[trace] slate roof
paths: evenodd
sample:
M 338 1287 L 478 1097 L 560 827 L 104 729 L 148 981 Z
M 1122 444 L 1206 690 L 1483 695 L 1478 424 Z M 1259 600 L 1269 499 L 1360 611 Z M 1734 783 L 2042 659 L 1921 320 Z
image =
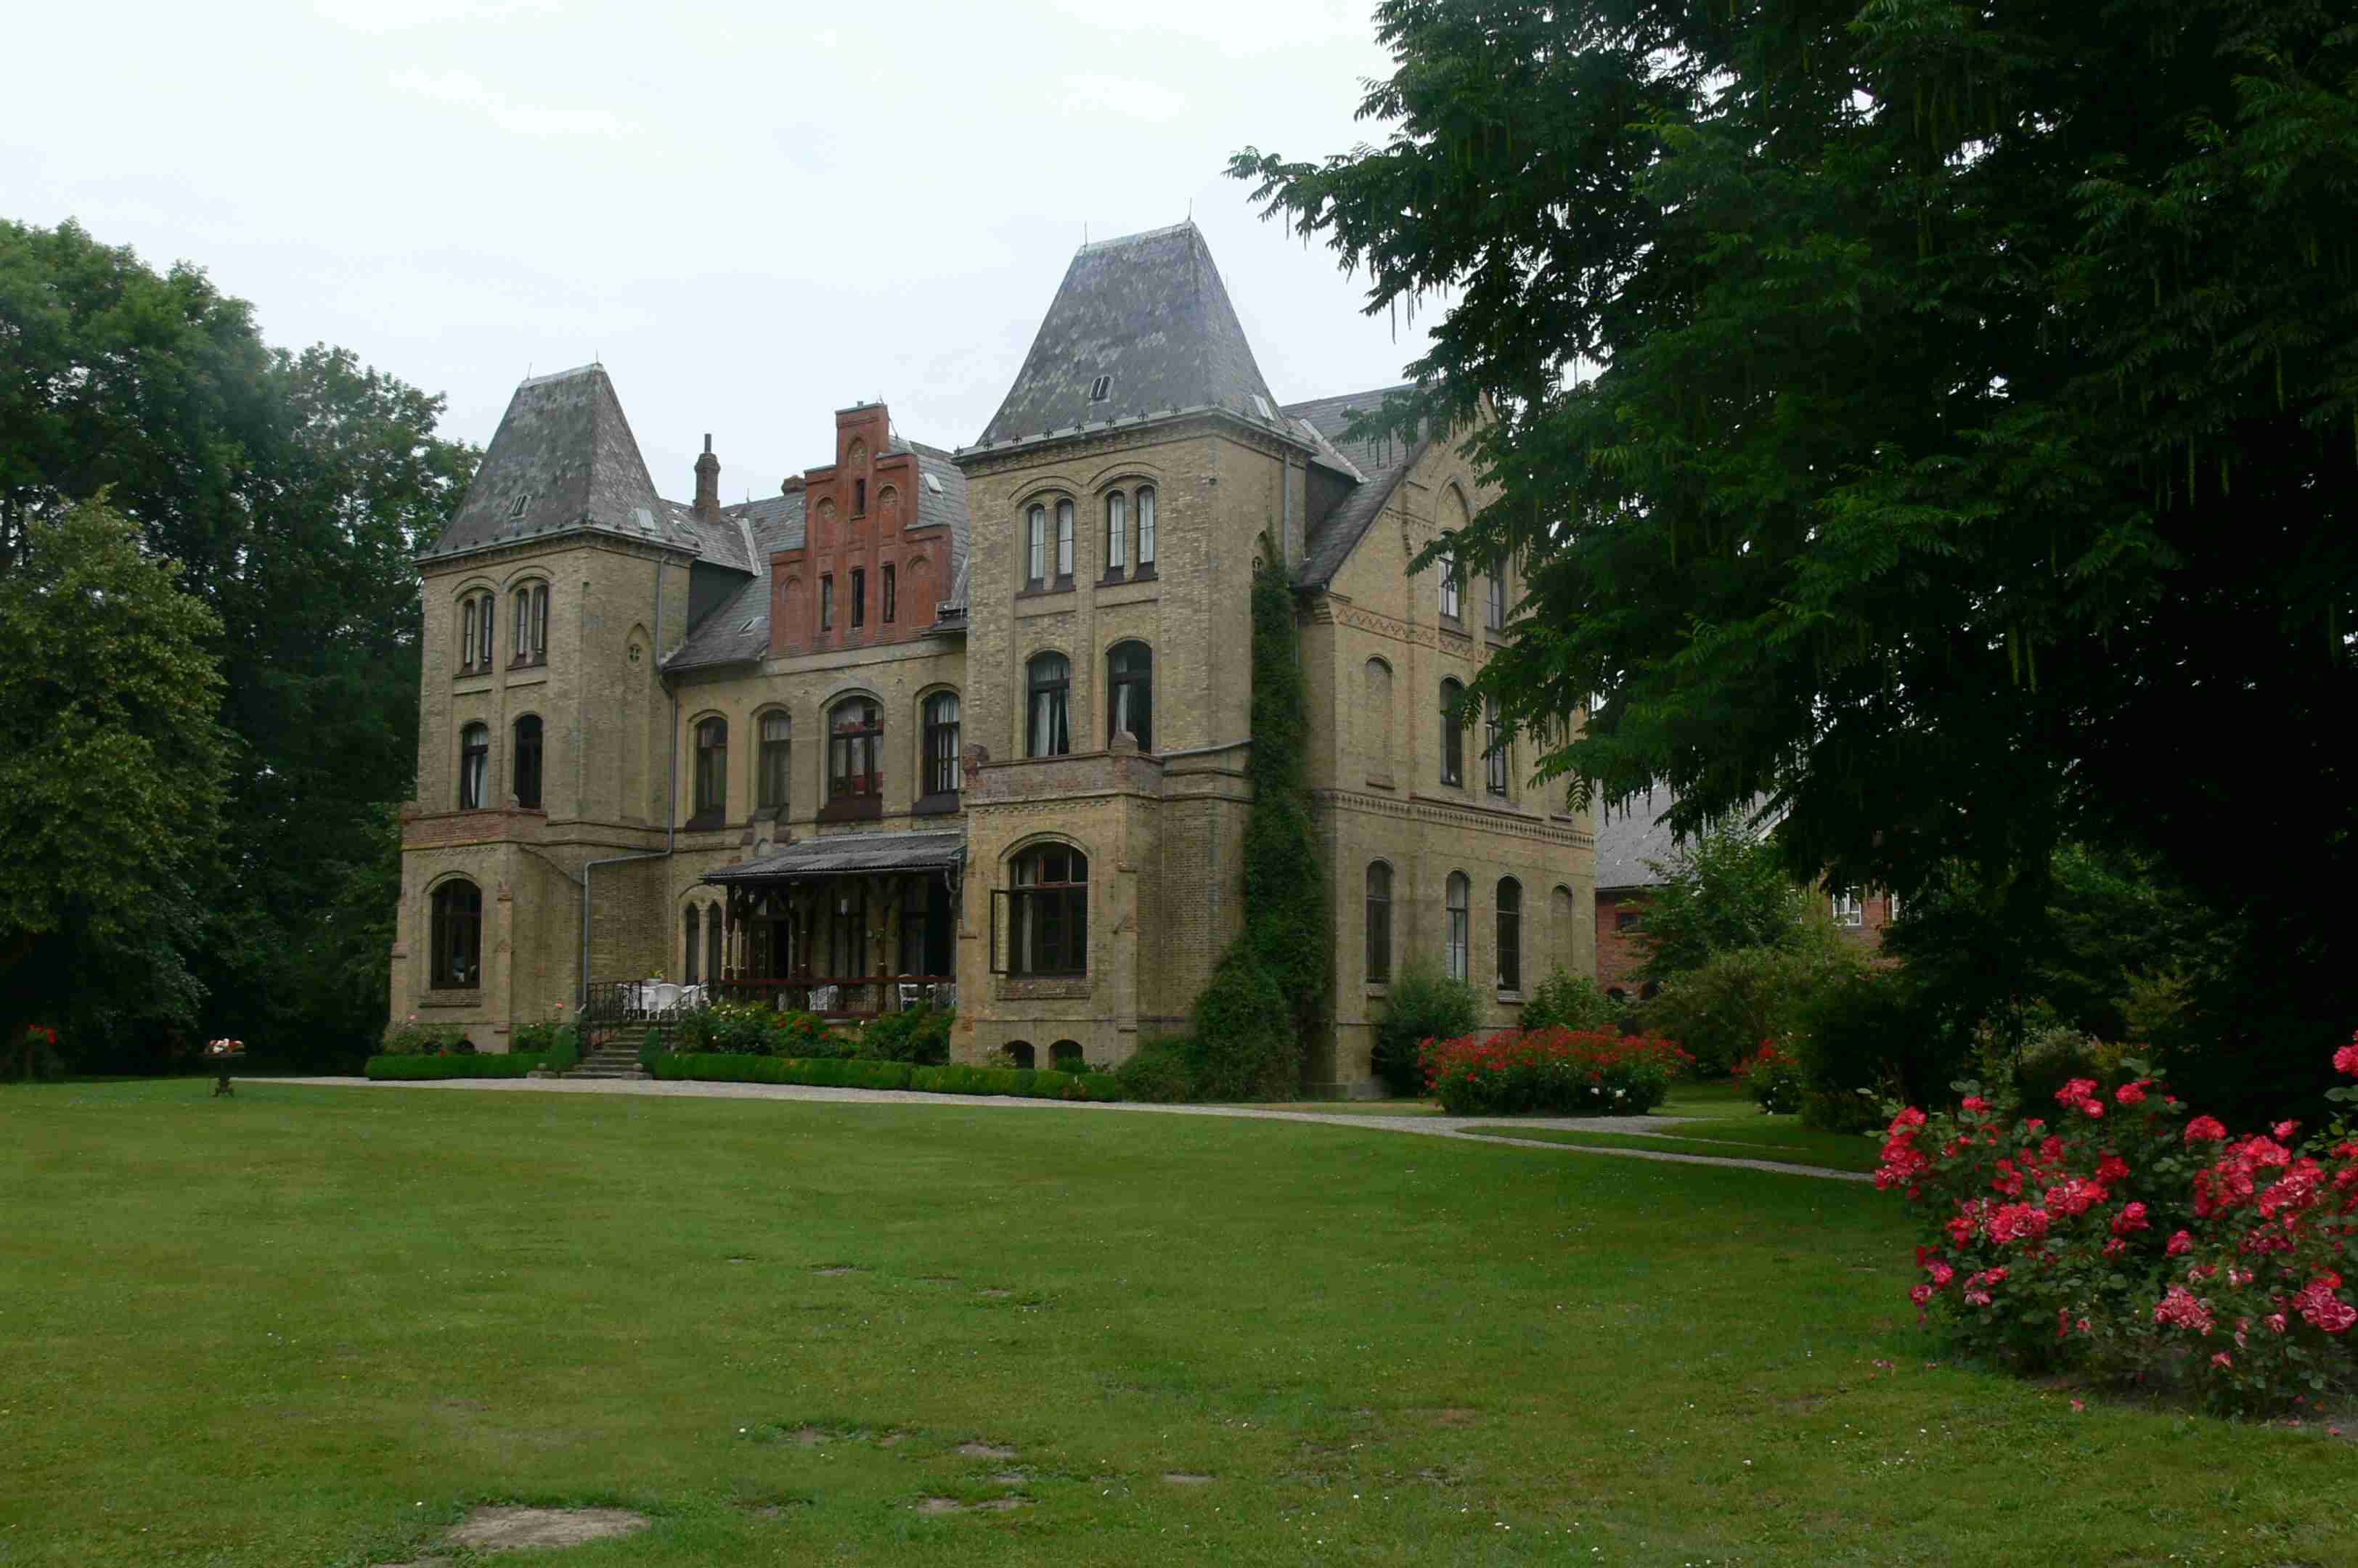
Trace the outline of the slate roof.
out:
M 1214 406 L 1277 428 L 1276 402 L 1260 373 L 1201 232 L 1191 222 L 1083 246 L 1076 254 L 1010 392 L 977 443 L 981 446 L 1029 439 L 1088 425 Z M 1110 377 L 1107 398 L 1091 400 L 1092 384 L 1098 376 Z
M 594 363 L 520 383 L 459 511 L 439 539 L 419 555 L 421 559 L 443 558 L 563 533 L 587 530 L 661 544 L 744 569 L 742 547 L 699 526 L 687 510 L 658 497 L 605 368 Z
M 1600 891 L 1659 885 L 1664 880 L 1646 864 L 1649 860 L 1669 863 L 1677 849 L 1669 823 L 1658 820 L 1666 815 L 1674 797 L 1665 788 L 1634 799 L 1626 807 L 1606 811 L 1602 802 L 1597 805 L 1595 887 Z
M 716 884 L 807 881 L 850 874 L 874 874 L 948 870 L 963 863 L 967 845 L 964 832 L 890 832 L 870 831 L 824 836 L 805 840 L 754 861 L 725 866 L 708 871 L 703 881 Z
M 1345 442 L 1343 433 L 1355 414 L 1374 413 L 1390 393 L 1411 390 L 1404 384 L 1288 406 L 1282 413 L 1315 429 L 1324 442 L 1361 478 L 1361 482 L 1322 519 L 1305 543 L 1305 558 L 1296 576 L 1297 586 L 1314 589 L 1329 582 L 1397 489 L 1400 481 L 1432 444 L 1428 439 L 1406 440 L 1398 437 Z
M 770 646 L 768 561 L 773 552 L 804 547 L 806 539 L 805 495 L 800 490 L 723 507 L 720 524 L 740 541 L 738 557 L 744 560 L 743 535 L 752 534 L 752 576 L 736 592 L 696 623 L 683 645 L 663 663 L 666 670 L 675 671 L 754 661 L 765 656 Z M 894 449 L 914 454 L 919 470 L 912 526 L 944 525 L 950 539 L 949 578 L 953 600 L 963 610 L 969 527 L 966 477 L 944 449 L 900 440 L 896 436 Z M 939 490 L 925 481 L 927 475 L 938 482 Z M 935 606 L 913 607 L 929 612 Z

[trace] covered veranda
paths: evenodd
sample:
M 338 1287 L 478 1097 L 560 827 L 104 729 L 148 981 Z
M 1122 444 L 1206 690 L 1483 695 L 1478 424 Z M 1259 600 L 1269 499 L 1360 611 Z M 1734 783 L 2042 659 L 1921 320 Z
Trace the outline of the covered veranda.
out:
M 861 1019 L 924 1003 L 955 1006 L 957 912 L 967 849 L 964 832 L 858 832 L 807 838 L 755 860 L 715 869 L 702 880 L 726 893 L 722 973 L 707 982 L 710 999 L 753 1002 L 839 1018 Z

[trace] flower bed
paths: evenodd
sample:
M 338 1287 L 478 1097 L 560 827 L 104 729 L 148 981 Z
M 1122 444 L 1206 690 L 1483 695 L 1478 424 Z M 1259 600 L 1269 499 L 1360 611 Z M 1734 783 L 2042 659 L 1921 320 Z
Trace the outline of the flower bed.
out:
M 544 1058 L 539 1053 L 497 1054 L 381 1054 L 369 1057 L 364 1067 L 365 1076 L 372 1080 L 396 1081 L 466 1078 L 523 1078 L 544 1065 Z
M 2234 1137 L 2217 1119 L 2188 1110 L 2134 1060 L 2131 1079 L 2108 1090 L 2091 1078 L 2074 1078 L 2056 1093 L 2057 1120 L 2002 1115 L 1970 1083 L 1956 1114 L 1902 1108 L 1889 1125 L 1876 1184 L 1904 1193 L 1920 1218 L 1917 1260 L 1925 1276 L 1910 1297 L 1967 1346 L 2027 1365 L 2131 1379 L 2182 1371 L 2219 1405 L 2268 1408 L 2350 1381 L 2358 1315 L 2343 1276 L 2358 1271 L 2358 1143 L 2339 1121 L 2330 1132 L 2300 1141 L 2297 1122 L 2280 1121 L 2262 1134 Z M 2358 1076 L 2358 1038 L 2334 1056 L 2338 1070 Z M 2330 1091 L 2342 1103 L 2358 1102 L 2358 1089 Z
M 1582 1032 L 1558 1027 L 1423 1042 L 1421 1053 L 1427 1087 L 1451 1115 L 1491 1115 L 1538 1112 L 1606 1115 L 1642 1115 L 1660 1103 L 1691 1060 L 1676 1043 L 1656 1037 L 1631 1037 L 1610 1032 Z

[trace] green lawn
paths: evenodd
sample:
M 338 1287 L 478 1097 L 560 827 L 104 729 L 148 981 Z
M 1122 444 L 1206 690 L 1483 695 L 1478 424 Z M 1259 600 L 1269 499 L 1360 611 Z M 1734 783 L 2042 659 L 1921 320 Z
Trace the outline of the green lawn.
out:
M 186 1082 L 0 1089 L 8 1180 L 0 1211 L 0 1563 L 356 1565 L 403 1559 L 476 1500 L 617 1502 L 645 1509 L 653 1529 L 546 1560 L 568 1568 L 711 1563 L 1489 1563 L 2073 1564 L 2358 1562 L 2351 1448 L 2318 1435 L 2097 1405 L 2074 1415 L 2063 1393 L 1948 1367 L 1909 1324 L 1907 1232 L 1892 1201 L 1858 1186 L 1327 1126 L 1088 1109 L 899 1107 L 248 1084 L 231 1100 Z M 928 1517 L 916 1501 L 1013 1496 L 1027 1507 Z
M 1520 1127 L 1510 1121 L 1466 1130 L 1489 1135 L 1595 1147 L 1627 1148 L 1763 1160 L 1835 1170 L 1872 1173 L 1879 1162 L 1878 1144 L 1858 1135 L 1821 1132 L 1802 1127 L 1794 1116 L 1639 1123 L 1662 1129 L 1661 1133 L 1570 1130 Z

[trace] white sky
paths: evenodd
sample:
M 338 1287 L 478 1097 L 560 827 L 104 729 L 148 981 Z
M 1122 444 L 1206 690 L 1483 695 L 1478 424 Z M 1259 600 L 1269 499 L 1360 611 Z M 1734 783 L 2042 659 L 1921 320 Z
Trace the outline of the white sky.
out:
M 1365 281 L 1344 276 L 1333 254 L 1260 222 L 1222 166 L 1243 145 L 1313 159 L 1380 135 L 1352 119 L 1365 79 L 1390 74 L 1362 0 L 1199 0 L 1147 7 L 1077 0 L 866 6 L 459 4 L 452 0 L 329 0 L 311 6 L 84 2 L 18 8 L 5 27 L 16 69 L 0 101 L 0 215 L 47 226 L 75 216 L 102 242 L 132 244 L 151 265 L 195 262 L 226 292 L 251 300 L 272 344 L 338 343 L 408 383 L 449 395 L 445 433 L 487 443 L 516 381 L 600 358 L 613 377 L 660 492 L 687 499 L 702 433 L 713 433 L 725 502 L 774 492 L 785 474 L 830 459 L 833 408 L 882 396 L 904 435 L 946 448 L 973 441 L 1004 394 L 1077 244 L 1194 217 L 1206 233 L 1271 385 L 1287 402 L 1388 384 L 1423 347 L 1422 331 L 1359 315 Z

